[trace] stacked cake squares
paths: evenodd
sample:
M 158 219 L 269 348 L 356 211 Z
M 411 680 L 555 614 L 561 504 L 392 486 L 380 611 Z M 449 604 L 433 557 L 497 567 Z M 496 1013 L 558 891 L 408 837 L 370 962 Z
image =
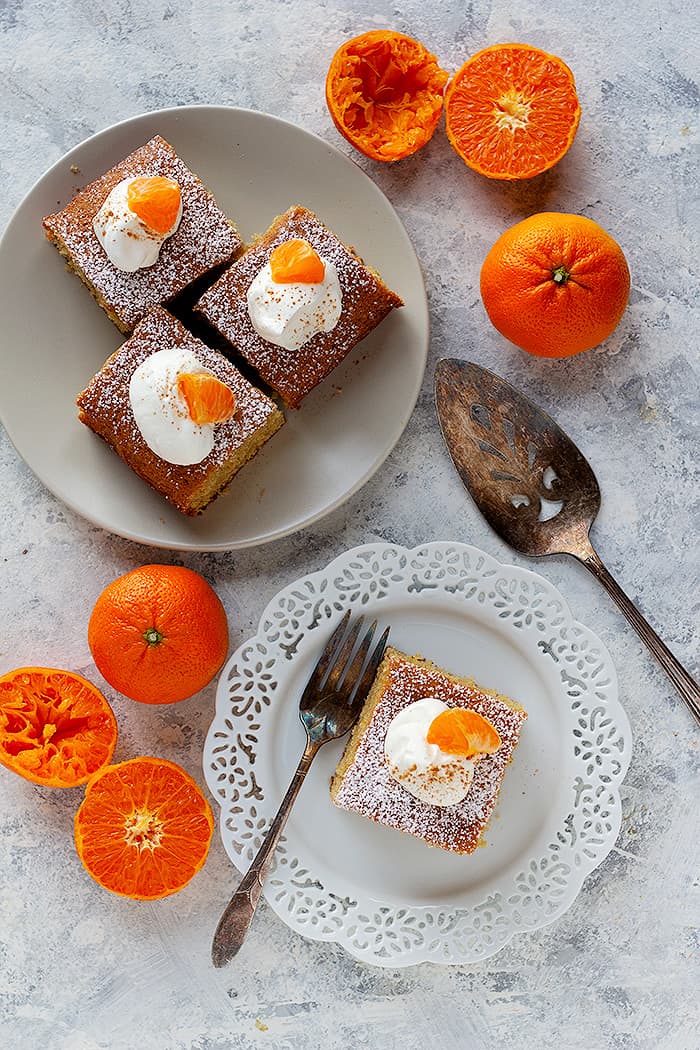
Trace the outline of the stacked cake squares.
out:
M 362 260 L 307 209 L 294 205 L 246 249 L 233 223 L 218 206 L 212 194 L 163 138 L 157 135 L 78 193 L 64 209 L 42 220 L 46 234 L 118 328 L 130 337 L 78 396 L 79 419 L 101 436 L 139 476 L 186 515 L 199 514 L 230 482 L 237 472 L 285 422 L 275 398 L 291 409 L 298 408 L 304 399 L 391 310 L 403 303 Z M 194 409 L 183 393 L 183 382 L 203 379 L 217 391 L 226 386 L 231 409 L 224 418 Z M 312 270 L 275 268 L 279 253 L 300 252 L 310 262 Z M 144 403 L 158 423 L 144 421 Z M 187 436 L 170 441 L 179 429 Z M 161 432 L 171 435 L 163 444 Z

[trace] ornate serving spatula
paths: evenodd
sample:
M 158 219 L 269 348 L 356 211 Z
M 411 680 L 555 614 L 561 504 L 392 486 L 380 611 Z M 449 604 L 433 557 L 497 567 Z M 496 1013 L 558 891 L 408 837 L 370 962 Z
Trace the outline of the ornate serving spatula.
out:
M 499 536 L 520 553 L 534 557 L 565 553 L 578 559 L 600 581 L 668 675 L 696 719 L 700 722 L 700 688 L 649 625 L 603 564 L 590 542 L 589 530 L 600 506 L 600 491 L 594 473 L 581 452 L 551 417 L 499 376 L 473 363 L 453 358 L 440 360 L 435 373 L 435 397 L 441 430 L 456 469 L 481 513 Z

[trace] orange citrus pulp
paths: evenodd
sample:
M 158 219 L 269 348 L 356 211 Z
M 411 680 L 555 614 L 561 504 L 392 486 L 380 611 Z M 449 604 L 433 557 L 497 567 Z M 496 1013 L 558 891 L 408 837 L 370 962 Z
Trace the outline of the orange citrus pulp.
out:
M 324 280 L 325 272 L 325 266 L 319 255 L 309 243 L 302 239 L 290 239 L 277 246 L 270 255 L 270 263 L 272 278 L 276 283 L 319 283 Z
M 438 715 L 431 723 L 428 730 L 427 743 L 436 744 L 443 752 L 470 757 L 479 754 L 492 754 L 501 746 L 501 739 L 495 727 L 485 718 L 472 709 L 450 708 Z
M 337 129 L 355 148 L 374 160 L 389 162 L 409 156 L 426 144 L 434 133 L 443 108 L 443 91 L 449 75 L 439 67 L 436 57 L 419 42 L 403 34 L 388 30 L 373 30 L 345 42 L 332 57 L 326 81 L 326 99 L 330 114 Z
M 127 190 L 127 206 L 152 230 L 160 235 L 167 234 L 176 222 L 181 202 L 181 193 L 179 185 L 175 180 L 160 176 L 141 176 L 133 179 Z
M 72 787 L 86 782 L 97 770 L 110 761 L 117 741 L 117 724 L 109 703 L 97 688 L 81 676 L 67 671 L 41 667 L 24 667 L 0 676 L 0 763 L 32 782 L 53 787 Z
M 233 416 L 236 406 L 236 399 L 232 390 L 225 384 L 209 373 L 181 373 L 178 377 L 177 385 L 179 394 L 184 398 L 191 419 L 198 424 L 224 422 Z
M 522 44 L 499 44 L 485 49 L 468 59 L 452 78 L 445 93 L 446 129 L 450 143 L 469 167 L 482 174 L 495 179 L 514 180 L 532 177 L 549 169 L 563 157 L 572 143 L 578 127 L 581 111 L 571 70 L 562 60 L 537 48 Z
M 158 899 L 179 891 L 200 870 L 206 859 L 213 830 L 213 816 L 208 802 L 193 779 L 175 763 L 152 757 L 141 757 L 102 769 L 88 782 L 84 799 L 75 816 L 74 827 L 76 849 L 84 867 L 99 884 L 114 893 L 138 900 Z

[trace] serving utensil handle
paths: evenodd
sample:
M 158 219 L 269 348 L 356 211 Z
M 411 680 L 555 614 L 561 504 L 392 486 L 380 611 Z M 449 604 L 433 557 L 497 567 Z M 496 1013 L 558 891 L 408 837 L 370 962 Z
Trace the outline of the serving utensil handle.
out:
M 308 740 L 306 747 L 285 795 L 256 855 L 225 909 L 217 926 L 212 943 L 212 961 L 215 967 L 222 967 L 236 955 L 245 940 L 259 902 L 263 887 L 275 850 L 291 809 L 313 759 L 320 746 Z
M 593 548 L 579 559 L 600 582 L 618 606 L 628 621 L 663 668 L 698 722 L 700 723 L 700 687 L 662 641 L 635 605 L 622 589 L 607 569 Z

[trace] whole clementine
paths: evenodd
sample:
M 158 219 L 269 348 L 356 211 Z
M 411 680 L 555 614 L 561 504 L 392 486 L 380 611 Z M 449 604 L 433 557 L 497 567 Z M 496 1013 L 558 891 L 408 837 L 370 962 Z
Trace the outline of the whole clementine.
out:
M 152 564 L 137 568 L 109 584 L 97 599 L 88 624 L 88 641 L 96 666 L 109 684 L 131 699 L 148 704 L 172 703 L 188 698 L 208 684 L 222 665 L 228 649 L 228 628 L 226 615 L 220 600 L 209 584 L 198 573 L 183 567 Z
M 554 358 L 571 356 L 596 346 L 607 338 L 618 324 L 628 301 L 630 286 L 630 274 L 623 251 L 614 239 L 592 220 L 579 215 L 546 212 L 536 214 L 516 224 L 499 237 L 487 255 L 481 269 L 480 286 L 482 299 L 490 320 L 502 335 L 530 354 Z

